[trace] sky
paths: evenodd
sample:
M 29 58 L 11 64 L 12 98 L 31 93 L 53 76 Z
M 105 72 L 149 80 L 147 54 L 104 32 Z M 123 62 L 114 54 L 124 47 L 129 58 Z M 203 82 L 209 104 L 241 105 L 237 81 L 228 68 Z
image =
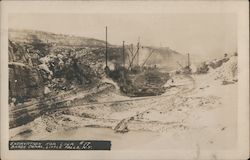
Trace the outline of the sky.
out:
M 68 34 L 105 40 L 105 26 L 108 26 L 108 42 L 112 44 L 122 45 L 122 40 L 127 44 L 136 43 L 139 37 L 142 45 L 169 47 L 181 53 L 188 53 L 206 57 L 217 57 L 226 53 L 232 53 L 236 51 L 237 47 L 237 19 L 236 15 L 228 13 L 209 13 L 171 14 L 167 13 L 163 14 L 151 13 L 136 13 L 102 14 L 94 13 L 69 14 L 64 13 L 60 14 L 56 13 L 24 14 L 9 14 L 9 28 L 16 29 L 28 29 L 46 31 L 55 33 Z

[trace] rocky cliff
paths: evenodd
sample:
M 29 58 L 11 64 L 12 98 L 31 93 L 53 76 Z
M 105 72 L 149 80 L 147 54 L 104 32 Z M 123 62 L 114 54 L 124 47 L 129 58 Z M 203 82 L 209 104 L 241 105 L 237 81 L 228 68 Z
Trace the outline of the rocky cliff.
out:
M 52 94 L 56 94 L 61 91 L 73 90 L 77 86 L 83 86 L 81 87 L 92 85 L 97 82 L 103 74 L 103 68 L 104 54 L 98 52 L 98 49 L 103 48 L 103 42 L 98 40 L 68 36 L 36 31 L 26 31 L 10 30 L 9 33 L 9 78 L 9 95 L 10 103 L 15 103 L 13 104 L 21 103 L 31 98 L 42 97 L 49 93 Z
M 45 96 L 49 93 L 51 95 L 55 95 L 61 92 L 72 90 L 81 87 L 87 88 L 94 85 L 104 77 L 105 53 L 105 42 L 97 39 L 58 34 L 39 31 L 21 30 L 17 30 L 9 29 L 9 80 L 10 100 L 14 99 L 15 104 L 25 101 L 28 99 Z M 146 65 L 152 65 L 167 66 L 173 68 L 177 67 L 176 61 L 184 57 L 182 55 L 168 48 L 144 47 L 146 46 L 140 48 L 140 65 L 152 50 L 154 55 L 147 61 Z M 108 64 L 122 64 L 122 46 L 117 46 L 108 44 Z M 128 48 L 126 49 L 124 54 L 129 54 Z

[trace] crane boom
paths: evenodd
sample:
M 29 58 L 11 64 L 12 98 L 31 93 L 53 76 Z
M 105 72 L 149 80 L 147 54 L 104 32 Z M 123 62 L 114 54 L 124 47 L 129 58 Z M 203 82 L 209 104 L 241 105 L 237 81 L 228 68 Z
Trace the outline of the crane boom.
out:
M 153 53 L 153 50 L 152 50 L 149 55 L 143 63 L 142 66 L 143 67 L 146 63 Z
M 135 54 L 133 56 L 129 66 L 128 69 L 130 69 L 136 56 L 138 53 L 139 48 L 137 48 L 137 50 Z
M 182 67 L 180 68 L 185 68 L 180 64 L 177 60 L 177 64 L 180 66 Z

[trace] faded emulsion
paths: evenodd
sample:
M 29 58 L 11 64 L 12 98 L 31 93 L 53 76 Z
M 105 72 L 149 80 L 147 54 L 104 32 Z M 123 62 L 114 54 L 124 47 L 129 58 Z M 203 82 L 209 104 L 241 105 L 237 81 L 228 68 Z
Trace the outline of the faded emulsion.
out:
M 197 14 L 149 14 L 135 13 L 132 17 L 125 14 L 104 15 L 96 14 L 42 14 L 13 14 L 9 16 L 8 44 L 9 100 L 9 150 L 127 150 L 132 149 L 137 150 L 152 149 L 150 150 L 181 148 L 229 149 L 236 145 L 237 141 L 238 65 L 238 57 L 236 29 L 237 19 L 230 14 L 223 13 L 211 14 L 207 13 Z M 46 24 L 50 23 L 53 27 L 49 29 L 37 22 L 37 20 L 42 21 Z M 73 18 L 86 20 L 73 23 Z M 72 23 L 63 24 L 67 20 Z M 74 33 L 72 28 L 79 31 Z M 133 28 L 131 24 L 138 24 Z M 58 31 L 52 29 L 57 26 Z

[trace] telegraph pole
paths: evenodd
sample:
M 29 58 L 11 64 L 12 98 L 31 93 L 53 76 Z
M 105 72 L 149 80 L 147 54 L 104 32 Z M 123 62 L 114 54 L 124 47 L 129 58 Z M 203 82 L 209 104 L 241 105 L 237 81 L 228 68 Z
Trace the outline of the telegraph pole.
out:
M 107 41 L 107 25 L 106 27 L 106 55 L 105 53 L 106 59 L 106 69 L 108 67 L 107 60 L 108 62 L 108 57 L 107 59 L 108 53 L 108 48 L 107 44 L 108 46 Z
M 122 71 L 123 82 L 126 87 L 127 83 L 126 85 L 126 78 L 125 80 L 126 75 L 124 74 L 126 74 L 125 67 L 125 41 L 123 41 L 123 67 L 124 67 Z
M 188 67 L 190 67 L 190 56 L 188 52 Z
M 125 46 L 124 45 L 125 41 L 123 41 L 123 66 L 125 69 Z
M 137 45 L 138 49 L 137 60 L 137 64 L 139 67 L 139 54 L 140 42 L 140 37 L 138 37 L 138 47 Z

